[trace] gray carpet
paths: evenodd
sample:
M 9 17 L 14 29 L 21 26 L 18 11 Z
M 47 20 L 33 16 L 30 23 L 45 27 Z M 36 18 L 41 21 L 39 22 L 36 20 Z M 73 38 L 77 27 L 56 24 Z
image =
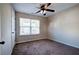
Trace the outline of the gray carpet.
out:
M 79 55 L 79 49 L 69 46 L 63 44 L 53 41 L 45 39 L 43 40 L 39 40 L 30 42 L 20 43 L 21 44 L 16 44 L 13 50 L 12 56 L 13 55 Z

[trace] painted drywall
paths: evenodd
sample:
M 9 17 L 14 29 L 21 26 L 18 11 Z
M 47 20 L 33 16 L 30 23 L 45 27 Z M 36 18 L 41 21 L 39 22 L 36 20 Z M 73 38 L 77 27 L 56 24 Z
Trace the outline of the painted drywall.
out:
M 75 6 L 70 8 L 62 11 L 63 12 L 60 12 L 54 15 L 49 17 L 49 24 L 48 27 L 49 25 L 48 29 L 49 33 L 49 37 L 51 40 L 55 40 L 55 41 L 63 43 L 71 46 L 79 48 L 79 5 L 77 5 Z
M 48 29 L 47 31 L 47 18 L 35 16 L 30 15 L 22 13 L 16 12 L 16 43 L 26 42 L 35 40 L 44 39 L 48 38 L 47 33 Z M 40 20 L 40 34 L 36 35 L 23 35 L 25 36 L 21 35 L 23 36 L 19 35 L 20 28 L 19 25 L 19 19 L 20 17 L 25 18 L 33 19 L 38 20 Z

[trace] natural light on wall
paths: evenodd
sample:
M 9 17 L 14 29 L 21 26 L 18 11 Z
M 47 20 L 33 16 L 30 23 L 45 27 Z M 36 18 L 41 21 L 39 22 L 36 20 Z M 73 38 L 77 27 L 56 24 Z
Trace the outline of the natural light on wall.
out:
M 19 31 L 20 35 L 33 35 L 40 34 L 40 21 L 38 20 L 30 19 L 24 18 L 20 18 L 20 33 Z

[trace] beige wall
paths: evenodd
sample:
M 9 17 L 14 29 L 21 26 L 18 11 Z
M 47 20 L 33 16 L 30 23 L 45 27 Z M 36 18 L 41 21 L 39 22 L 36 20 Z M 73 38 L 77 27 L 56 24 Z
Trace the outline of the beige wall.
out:
M 47 33 L 47 18 L 35 16 L 30 15 L 22 13 L 17 12 L 16 15 L 16 43 L 18 43 L 30 41 L 42 39 L 44 39 L 48 38 Z M 38 35 L 30 35 L 20 36 L 19 33 L 19 28 L 20 30 L 19 23 L 19 19 L 20 17 L 27 18 L 40 20 L 40 34 Z
M 51 40 L 55 40 L 55 41 L 59 42 L 72 46 L 79 48 L 79 5 L 77 5 L 77 6 L 69 8 L 70 9 L 65 10 L 54 15 L 50 17 L 49 18 L 49 29 L 48 27 L 49 35 Z

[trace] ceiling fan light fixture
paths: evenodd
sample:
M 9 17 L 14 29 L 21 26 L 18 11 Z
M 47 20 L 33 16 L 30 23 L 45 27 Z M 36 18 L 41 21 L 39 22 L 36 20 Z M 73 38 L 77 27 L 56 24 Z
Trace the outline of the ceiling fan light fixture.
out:
M 44 10 L 43 13 L 44 15 L 46 12 L 46 10 Z
M 44 15 L 45 13 L 46 15 L 46 11 L 45 10 L 41 10 L 40 13 Z
M 41 10 L 40 13 L 43 14 L 43 10 Z

